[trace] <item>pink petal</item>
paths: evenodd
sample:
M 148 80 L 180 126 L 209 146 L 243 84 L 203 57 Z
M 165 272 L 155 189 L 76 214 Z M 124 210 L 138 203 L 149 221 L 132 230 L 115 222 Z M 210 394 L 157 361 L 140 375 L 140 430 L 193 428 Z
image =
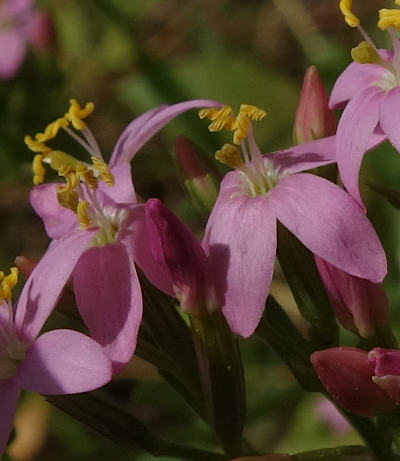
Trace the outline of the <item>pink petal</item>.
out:
M 132 253 L 135 262 L 145 274 L 151 283 L 158 288 L 171 296 L 175 296 L 173 288 L 173 282 L 170 273 L 154 259 L 152 252 L 152 246 L 146 221 L 145 210 L 145 205 L 139 204 L 130 208 L 129 216 L 124 220 L 123 225 L 118 234 L 118 238 Z
M 116 144 L 109 163 L 111 168 L 124 161 L 130 162 L 139 149 L 153 136 L 168 123 L 177 116 L 193 108 L 214 107 L 222 106 L 217 102 L 209 100 L 203 100 L 192 100 L 172 105 L 167 105 L 156 108 L 149 111 L 132 121 L 124 131 Z
M 367 88 L 359 93 L 351 99 L 343 113 L 338 126 L 337 137 L 337 161 L 340 175 L 344 185 L 349 193 L 362 205 L 362 202 L 359 190 L 358 183 L 359 172 L 363 156 L 366 151 L 371 140 L 371 136 L 377 126 L 379 119 L 379 107 L 385 94 L 382 89 L 376 88 Z
M 113 175 L 116 183 L 112 186 L 107 186 L 102 180 L 99 184 L 99 189 L 106 195 L 113 200 L 113 202 L 117 204 L 128 203 L 136 203 L 136 197 L 134 188 L 132 180 L 131 169 L 130 163 L 126 162 L 122 162 L 110 170 Z
M 0 380 L 0 456 L 1 459 L 10 436 L 13 425 L 13 421 L 19 398 L 20 392 L 20 388 L 15 379 L 11 377 L 10 379 Z
M 210 262 L 218 292 L 221 298 L 223 312 L 232 330 L 245 338 L 253 333 L 258 324 L 264 309 L 272 276 L 276 251 L 276 219 L 270 207 L 270 196 L 251 197 L 240 192 L 238 172 L 231 172 L 226 175 L 221 184 L 220 194 L 208 221 L 203 245 L 211 260 Z
M 400 151 L 400 135 L 399 131 L 400 115 L 400 87 L 395 87 L 390 91 L 386 93 L 383 99 L 382 103 L 380 107 L 380 124 L 384 133 L 386 134 L 389 140 L 395 148 L 396 150 Z
M 53 241 L 44 255 L 34 269 L 31 275 L 28 279 L 22 291 L 16 308 L 15 319 L 15 326 L 19 334 L 20 338 L 30 342 L 36 337 L 50 313 L 55 306 L 63 288 L 70 276 L 76 264 L 82 253 L 86 250 L 96 231 L 97 230 L 79 230 L 58 241 Z
M 136 346 L 137 335 L 142 316 L 142 303 L 141 290 L 132 258 L 122 243 L 113 243 L 102 246 L 92 247 L 83 254 L 76 267 L 73 276 L 75 294 L 78 308 L 94 339 L 103 346 L 106 354 L 112 360 L 115 373 L 121 370 L 131 358 Z
M 357 97 L 359 92 L 367 88 L 371 88 L 375 83 L 383 80 L 389 71 L 378 65 L 372 64 L 362 64 L 354 62 L 347 67 L 337 80 L 332 90 L 329 104 L 331 108 L 334 108 L 340 106 L 345 102 L 354 97 Z
M 12 28 L 0 33 L 0 78 L 5 79 L 12 78 L 17 72 L 25 56 L 26 50 L 26 40 L 23 34 L 16 28 Z
M 73 211 L 60 205 L 57 199 L 57 194 L 56 190 L 59 184 L 51 183 L 35 186 L 30 193 L 30 202 L 35 211 L 42 219 L 48 236 L 53 239 L 58 239 L 69 233 L 78 227 L 77 217 Z
M 315 254 L 342 270 L 352 275 L 370 280 L 375 283 L 381 282 L 386 274 L 387 270 L 385 253 L 379 240 L 372 226 L 357 203 L 344 191 L 334 184 L 319 177 L 305 173 L 300 173 L 282 179 L 276 188 L 270 191 L 269 196 L 273 197 L 276 216 L 299 240 Z
M 28 348 L 26 357 L 19 367 L 17 373 L 17 379 L 23 389 L 43 394 L 70 394 L 89 391 L 100 387 L 109 382 L 112 376 L 112 367 L 101 346 L 91 339 L 77 331 L 66 330 L 53 330 L 42 335 Z
M 3 0 L 0 4 L 0 17 L 2 18 L 5 16 L 9 17 L 23 15 L 31 12 L 33 6 L 34 0 Z

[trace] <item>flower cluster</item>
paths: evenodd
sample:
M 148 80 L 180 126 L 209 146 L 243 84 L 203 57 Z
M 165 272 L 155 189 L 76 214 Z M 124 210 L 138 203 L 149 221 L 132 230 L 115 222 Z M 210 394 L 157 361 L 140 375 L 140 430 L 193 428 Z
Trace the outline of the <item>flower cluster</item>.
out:
M 295 119 L 295 146 L 264 155 L 254 139 L 253 124 L 266 118 L 266 112 L 253 105 L 242 104 L 236 113 L 231 107 L 216 101 L 199 99 L 153 108 L 132 121 L 121 135 L 107 162 L 87 122 L 95 106 L 91 103 L 82 106 L 73 98 L 66 112 L 33 137 L 27 135 L 24 142 L 33 153 L 33 188 L 30 195 L 31 205 L 42 220 L 51 243 L 40 261 L 34 266 L 13 308 L 11 292 L 17 282 L 18 268 L 12 267 L 8 276 L 0 272 L 0 451 L 4 452 L 21 388 L 45 394 L 70 394 L 89 391 L 105 385 L 128 364 L 141 340 L 144 349 L 150 344 L 152 352 L 147 354 L 210 425 L 214 428 L 227 455 L 244 455 L 242 441 L 245 410 L 244 379 L 237 338 L 271 330 L 265 310 L 277 256 L 303 316 L 309 322 L 309 337 L 304 338 L 281 312 L 280 323 L 292 329 L 288 339 L 277 327 L 269 340 L 301 382 L 327 394 L 346 411 L 367 417 L 394 412 L 400 404 L 400 352 L 390 327 L 388 301 L 381 285 L 387 273 L 386 253 L 365 211 L 359 190 L 358 177 L 363 155 L 387 139 L 400 151 L 400 137 L 398 133 L 400 86 L 400 43 L 395 30 L 400 30 L 400 10 L 380 10 L 378 28 L 389 32 L 394 51 L 378 50 L 359 23 L 350 0 L 340 0 L 340 7 L 348 24 L 359 29 L 365 40 L 351 51 L 354 62 L 339 77 L 329 98 L 314 66 L 307 71 Z M 131 161 L 144 144 L 175 117 L 190 109 L 199 109 L 199 118 L 209 120 L 209 132 L 232 131 L 232 144 L 224 144 L 214 157 L 231 169 L 220 182 L 218 195 L 216 177 L 199 150 L 187 138 L 179 137 L 176 145 L 187 190 L 202 211 L 208 213 L 204 234 L 200 240 L 158 197 L 139 201 L 132 182 Z M 84 333 L 66 329 L 40 332 L 68 284 L 73 290 Z M 186 322 L 169 311 L 144 314 L 148 286 L 152 295 L 178 305 Z M 32 3 L 3 1 L 0 5 L 0 15 L 12 16 L 13 39 L 24 52 L 16 14 Z M 83 160 L 53 146 L 62 130 L 88 152 L 88 158 Z M 188 342 L 181 347 L 179 334 L 163 343 L 158 329 L 166 317 L 165 329 L 178 325 L 193 330 Z M 359 347 L 341 347 L 337 338 L 337 322 L 356 336 Z M 324 174 L 326 165 L 337 166 L 341 179 Z M 291 340 L 304 345 L 303 354 L 290 354 L 295 349 Z M 197 360 L 198 374 L 193 378 L 191 352 Z M 333 108 L 344 108 L 337 127 Z M 57 179 L 46 184 L 45 178 L 48 173 Z

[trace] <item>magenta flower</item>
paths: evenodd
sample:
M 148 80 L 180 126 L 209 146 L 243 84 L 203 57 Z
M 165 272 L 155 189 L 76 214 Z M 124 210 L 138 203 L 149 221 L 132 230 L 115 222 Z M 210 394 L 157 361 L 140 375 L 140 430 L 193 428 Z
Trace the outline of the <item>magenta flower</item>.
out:
M 371 137 L 376 129 L 383 131 L 384 136 L 383 140 L 387 138 L 399 152 L 400 150 L 400 136 L 398 128 L 400 120 L 400 43 L 395 33 L 396 19 L 400 15 L 400 10 L 381 10 L 378 25 L 382 30 L 388 28 L 393 44 L 393 52 L 377 49 L 358 23 L 358 19 L 350 24 L 354 27 L 358 27 L 367 41 L 361 42 L 359 46 L 351 50 L 354 62 L 348 66 L 335 83 L 330 99 L 330 108 L 342 107 L 347 103 L 339 123 L 337 133 L 337 162 L 343 183 L 349 193 L 361 204 L 361 198 L 358 185 L 359 172 L 363 156 L 366 151 Z M 390 15 L 384 12 L 398 13 Z
M 69 394 L 89 391 L 105 385 L 112 378 L 112 367 L 101 346 L 90 338 L 78 332 L 66 329 L 49 331 L 36 338 L 55 302 L 64 283 L 63 276 L 66 266 L 61 267 L 60 273 L 55 273 L 54 266 L 61 255 L 52 248 L 38 264 L 28 279 L 14 310 L 11 303 L 11 289 L 16 283 L 17 269 L 12 267 L 10 276 L 5 277 L 1 272 L 0 281 L 0 437 L 0 458 L 1 458 L 11 432 L 13 419 L 21 389 L 46 394 Z
M 378 348 L 374 348 L 368 355 L 369 363 L 374 370 L 373 382 L 386 392 L 389 396 L 396 404 L 400 404 L 400 350 L 393 350 Z
M 113 363 L 114 372 L 120 371 L 129 360 L 135 350 L 137 335 L 142 315 L 142 302 L 141 291 L 135 268 L 134 262 L 146 268 L 146 273 L 152 284 L 173 295 L 173 287 L 153 259 L 146 224 L 144 205 L 136 203 L 129 162 L 144 143 L 174 117 L 191 108 L 203 106 L 205 101 L 201 100 L 190 101 L 170 106 L 163 106 L 147 112 L 133 121 L 122 134 L 115 148 L 108 166 L 104 162 L 94 137 L 82 119 L 90 113 L 93 107 L 88 105 L 83 109 L 72 99 L 71 106 L 67 115 L 48 126 L 44 133 L 39 133 L 35 139 L 27 138 L 26 143 L 35 152 L 40 152 L 35 156 L 34 167 L 36 182 L 40 182 L 44 174 L 42 163 L 47 163 L 67 179 L 66 185 L 48 184 L 35 187 L 31 194 L 31 203 L 35 210 L 42 217 L 48 235 L 53 239 L 48 251 L 59 253 L 60 261 L 54 264 L 54 270 L 65 283 L 72 274 L 77 306 L 94 339 L 102 345 Z M 53 151 L 44 144 L 48 139 L 54 138 L 61 127 L 84 145 L 92 156 L 92 165 L 85 164 L 59 151 Z M 83 134 L 85 139 L 80 138 L 68 127 L 70 123 Z M 67 264 L 69 270 L 60 274 L 61 264 Z M 213 105 L 211 100 L 206 103 Z
M 235 171 L 229 172 L 222 181 L 218 198 L 207 224 L 203 245 L 211 260 L 211 266 L 215 269 L 217 290 L 228 322 L 233 331 L 245 337 L 251 335 L 257 326 L 265 306 L 273 271 L 276 251 L 276 221 L 278 220 L 287 228 L 312 252 L 344 271 L 356 276 L 379 282 L 384 278 L 387 270 L 384 251 L 374 230 L 359 206 L 347 193 L 334 184 L 320 177 L 302 171 L 335 161 L 336 149 L 336 137 L 325 138 L 268 155 L 263 157 L 254 140 L 248 115 L 248 147 L 243 140 L 246 133 L 240 133 L 239 128 L 246 126 L 245 115 L 253 110 L 243 105 L 238 117 L 240 124 L 232 118 L 232 110 L 225 106 L 220 109 L 210 109 L 202 113 L 212 118 L 211 130 L 227 126 L 236 130 L 234 139 L 241 143 L 244 161 L 238 149 L 226 144 L 216 157 L 234 167 Z
M 32 23 L 34 15 L 33 4 L 34 0 L 3 0 L 0 4 L 0 78 L 4 79 L 8 79 L 14 76 L 22 63 L 26 53 L 27 43 L 30 39 Z

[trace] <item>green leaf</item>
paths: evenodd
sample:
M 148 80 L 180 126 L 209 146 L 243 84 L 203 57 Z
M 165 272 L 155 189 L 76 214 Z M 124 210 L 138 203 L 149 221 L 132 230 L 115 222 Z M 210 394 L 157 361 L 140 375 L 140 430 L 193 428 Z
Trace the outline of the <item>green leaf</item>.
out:
M 379 461 L 374 456 L 369 449 L 363 446 L 344 446 L 340 447 L 323 449 L 301 453 L 292 456 L 294 461 Z
M 378 194 L 387 199 L 391 205 L 397 209 L 400 209 L 400 191 L 385 187 L 384 186 L 369 182 L 368 186 Z

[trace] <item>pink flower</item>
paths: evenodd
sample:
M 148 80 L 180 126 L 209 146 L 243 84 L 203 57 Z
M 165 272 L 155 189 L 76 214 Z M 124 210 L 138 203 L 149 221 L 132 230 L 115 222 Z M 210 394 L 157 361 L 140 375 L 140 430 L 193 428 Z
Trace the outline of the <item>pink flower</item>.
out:
M 222 181 L 218 198 L 208 222 L 203 245 L 211 260 L 211 266 L 215 269 L 217 290 L 228 322 L 233 331 L 245 337 L 253 333 L 263 312 L 272 276 L 276 251 L 276 219 L 287 228 L 311 251 L 342 270 L 356 276 L 379 282 L 386 276 L 386 259 L 383 249 L 373 228 L 356 202 L 338 186 L 324 179 L 301 171 L 336 161 L 336 137 L 325 138 L 268 155 L 263 157 L 254 140 L 249 122 L 247 147 L 237 130 L 235 136 L 241 144 L 244 161 L 237 148 L 226 145 L 216 156 L 236 169 L 229 172 Z M 243 106 L 236 120 L 231 118 L 225 105 L 218 114 L 215 108 L 207 112 L 213 120 L 212 129 L 226 125 L 230 127 L 245 126 L 244 119 L 249 106 Z M 235 122 L 242 116 L 241 123 Z
M 37 337 L 51 309 L 53 308 L 64 282 L 61 274 L 55 274 L 54 267 L 56 253 L 50 251 L 37 265 L 24 287 L 15 309 L 12 308 L 10 290 L 16 282 L 17 269 L 12 267 L 10 276 L 2 277 L 0 289 L 0 449 L 1 458 L 12 428 L 13 418 L 21 389 L 46 394 L 69 394 L 89 391 L 105 385 L 112 378 L 112 367 L 101 346 L 88 337 L 78 332 L 66 329 L 49 331 Z
M 361 198 L 358 185 L 358 177 L 363 156 L 375 130 L 382 130 L 383 134 L 382 142 L 387 138 L 399 152 L 400 150 L 400 136 L 398 128 L 400 117 L 399 105 L 400 101 L 400 43 L 393 26 L 385 21 L 385 11 L 395 11 L 397 15 L 389 16 L 390 21 L 395 20 L 400 10 L 380 10 L 381 19 L 377 25 L 382 29 L 388 29 L 393 45 L 393 51 L 381 50 L 376 49 L 371 40 L 360 26 L 354 22 L 366 40 L 352 50 L 352 55 L 355 62 L 349 65 L 337 80 L 331 94 L 330 101 L 330 108 L 338 108 L 345 107 L 338 126 L 337 135 L 337 162 L 343 183 L 349 193 L 361 204 Z
M 8 79 L 14 76 L 22 63 L 26 53 L 27 43 L 30 38 L 32 22 L 34 15 L 33 4 L 33 0 L 3 0 L 0 4 L 0 78 L 4 79 Z
M 121 370 L 135 351 L 137 335 L 142 315 L 142 302 L 141 291 L 135 268 L 134 262 L 146 268 L 146 274 L 152 283 L 168 293 L 173 294 L 172 286 L 153 259 L 146 224 L 144 205 L 136 203 L 129 162 L 144 143 L 174 117 L 191 108 L 204 105 L 204 100 L 190 101 L 170 106 L 162 106 L 147 112 L 134 120 L 122 134 L 117 143 L 108 165 L 106 165 L 92 134 L 82 119 L 90 113 L 90 105 L 82 109 L 73 99 L 68 114 L 47 127 L 44 133 L 39 133 L 35 139 L 27 138 L 26 142 L 31 149 L 38 153 L 34 161 L 35 176 L 38 183 L 44 174 L 42 163 L 48 163 L 66 177 L 67 185 L 60 189 L 60 184 L 46 184 L 35 187 L 31 194 L 31 204 L 44 221 L 47 233 L 53 240 L 44 258 L 52 258 L 55 276 L 62 278 L 63 284 L 72 276 L 77 306 L 94 339 L 101 344 L 112 361 L 115 373 Z M 92 156 L 92 165 L 79 162 L 66 154 L 51 150 L 43 143 L 55 135 L 62 127 L 83 144 Z M 84 139 L 80 138 L 68 127 L 69 122 L 84 135 Z M 215 102 L 206 101 L 209 105 Z
M 374 370 L 373 382 L 386 392 L 389 396 L 396 404 L 400 405 L 400 351 L 380 348 L 376 348 L 369 352 L 368 357 L 369 363 Z

